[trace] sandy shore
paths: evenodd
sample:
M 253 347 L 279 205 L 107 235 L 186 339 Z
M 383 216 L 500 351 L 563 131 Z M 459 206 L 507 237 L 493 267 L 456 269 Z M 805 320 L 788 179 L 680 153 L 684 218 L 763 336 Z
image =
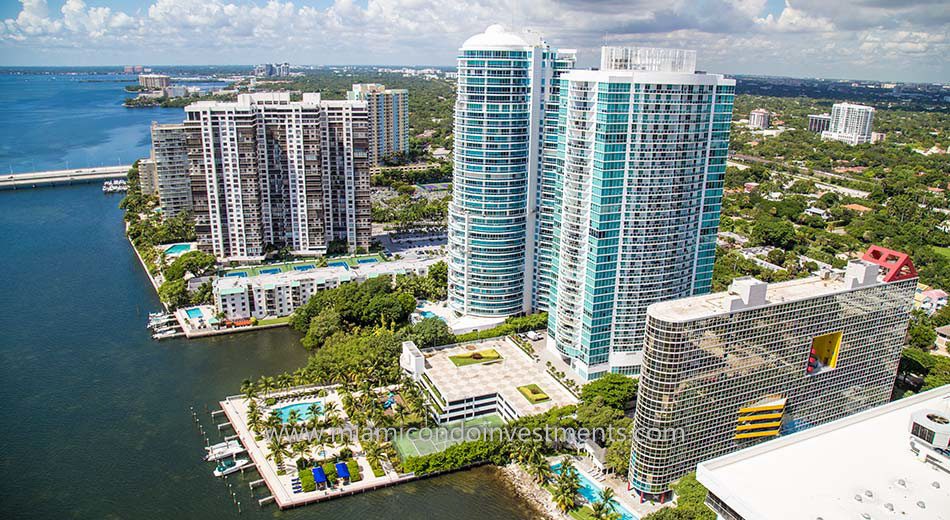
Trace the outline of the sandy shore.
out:
M 547 491 L 539 487 L 525 470 L 516 464 L 513 463 L 499 468 L 500 472 L 509 483 L 518 495 L 530 503 L 537 514 L 539 518 L 543 518 L 549 520 L 561 520 L 566 517 L 557 511 Z

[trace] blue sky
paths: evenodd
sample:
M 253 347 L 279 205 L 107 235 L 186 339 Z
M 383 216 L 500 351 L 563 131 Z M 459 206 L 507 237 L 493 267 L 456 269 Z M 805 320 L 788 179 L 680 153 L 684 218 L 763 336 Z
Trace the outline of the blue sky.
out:
M 950 2 L 943 0 L 315 0 L 0 0 L 0 65 L 245 64 L 267 61 L 287 61 L 300 64 L 453 64 L 459 44 L 494 22 L 540 32 L 552 45 L 578 49 L 582 66 L 597 63 L 599 45 L 606 41 L 613 45 L 646 45 L 697 49 L 699 67 L 714 72 L 938 82 L 950 80 Z

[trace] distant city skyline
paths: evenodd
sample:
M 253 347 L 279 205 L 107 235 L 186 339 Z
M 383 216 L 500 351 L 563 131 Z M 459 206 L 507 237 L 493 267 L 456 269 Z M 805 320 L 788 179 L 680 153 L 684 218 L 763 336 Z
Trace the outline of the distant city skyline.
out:
M 449 66 L 454 64 L 458 43 L 492 23 L 501 23 L 518 30 L 525 28 L 542 33 L 552 46 L 578 48 L 578 67 L 596 66 L 600 45 L 637 45 L 697 49 L 699 69 L 717 73 L 918 82 L 938 82 L 950 79 L 950 7 L 932 0 L 854 0 L 838 2 L 815 0 L 709 0 L 694 3 L 683 0 L 580 0 L 470 1 L 438 2 L 434 0 L 306 0 L 294 3 L 277 0 L 69 0 L 65 1 L 23 0 L 0 5 L 0 65 L 98 66 L 126 64 L 224 65 L 287 61 L 298 64 L 407 65 Z

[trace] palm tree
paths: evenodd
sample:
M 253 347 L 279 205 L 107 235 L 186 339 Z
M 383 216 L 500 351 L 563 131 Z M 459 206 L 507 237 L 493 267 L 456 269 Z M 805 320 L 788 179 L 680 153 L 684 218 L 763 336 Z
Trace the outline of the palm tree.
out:
M 260 408 L 257 405 L 256 401 L 251 401 L 248 407 L 248 411 L 247 416 L 248 420 L 248 424 L 251 429 L 257 433 L 259 433 L 260 426 L 262 425 L 262 417 Z
M 287 415 L 287 423 L 291 425 L 295 425 L 301 420 L 300 413 L 297 409 L 291 409 Z
M 278 468 L 280 468 L 285 458 L 291 454 L 284 445 L 280 438 L 276 437 L 272 437 L 268 443 L 267 446 L 269 453 L 268 457 L 274 461 Z
M 614 520 L 620 516 L 616 511 L 616 504 L 614 500 L 615 494 L 614 490 L 609 487 L 603 487 L 599 493 L 598 499 L 590 504 L 593 511 L 591 517 L 596 520 Z
M 560 473 L 556 481 L 555 487 L 554 498 L 555 503 L 562 512 L 566 512 L 575 509 L 577 505 L 576 500 L 577 495 L 580 488 L 580 480 L 577 471 L 569 458 L 564 457 L 561 464 Z
M 295 455 L 302 458 L 308 453 L 310 447 L 308 442 L 304 441 L 299 441 L 291 444 L 291 450 L 293 453 Z
M 544 459 L 532 462 L 528 469 L 529 473 L 538 485 L 543 486 L 547 484 L 552 479 L 553 472 L 547 462 Z

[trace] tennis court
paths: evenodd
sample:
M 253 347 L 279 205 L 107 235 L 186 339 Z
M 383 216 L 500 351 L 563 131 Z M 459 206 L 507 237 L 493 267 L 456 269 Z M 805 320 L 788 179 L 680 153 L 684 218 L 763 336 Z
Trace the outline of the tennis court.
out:
M 470 419 L 450 422 L 438 427 L 420 429 L 416 431 L 403 433 L 394 439 L 393 443 L 401 458 L 425 455 L 442 451 L 451 446 L 467 440 L 475 440 L 475 434 L 470 431 L 479 428 L 498 428 L 504 425 L 504 421 L 498 414 L 490 414 Z

